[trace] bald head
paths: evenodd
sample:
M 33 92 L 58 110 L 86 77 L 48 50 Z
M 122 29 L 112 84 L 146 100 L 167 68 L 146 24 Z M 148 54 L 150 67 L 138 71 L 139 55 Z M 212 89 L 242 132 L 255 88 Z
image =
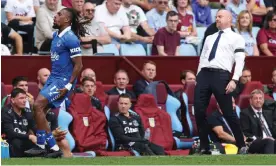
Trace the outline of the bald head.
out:
M 86 68 L 86 70 L 85 68 L 81 74 L 80 82 L 81 81 L 82 83 L 82 79 L 85 77 L 89 77 L 92 78 L 96 83 L 96 76 L 94 71 L 90 68 Z
M 39 85 L 40 84 L 43 86 L 46 82 L 50 74 L 50 71 L 46 68 L 40 68 L 42 69 L 38 70 L 37 77 Z
M 223 30 L 227 28 L 230 28 L 231 26 L 232 21 L 232 17 L 231 13 L 228 10 L 222 9 L 218 11 L 216 17 L 216 25 L 219 30 Z

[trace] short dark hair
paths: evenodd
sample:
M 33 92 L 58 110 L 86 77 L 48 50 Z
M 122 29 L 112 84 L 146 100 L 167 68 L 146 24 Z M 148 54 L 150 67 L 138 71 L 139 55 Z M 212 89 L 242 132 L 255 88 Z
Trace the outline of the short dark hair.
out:
M 89 77 L 85 77 L 83 78 L 81 84 L 82 82 L 82 85 L 83 87 L 86 81 L 90 81 L 94 83 L 95 85 L 95 80 L 93 78 Z
M 146 64 L 151 64 L 155 66 L 156 66 L 156 63 L 150 60 L 146 61 L 143 65 L 143 69 L 144 68 Z
M 276 72 L 276 66 L 274 69 L 273 67 L 272 74 L 275 70 Z
M 180 82 L 183 78 L 185 81 L 187 74 L 187 73 L 191 73 L 195 75 L 195 73 L 191 70 L 183 70 L 181 73 L 180 78 Z
M 11 92 L 11 98 L 15 98 L 17 95 L 21 93 L 26 95 L 26 92 L 22 89 L 18 88 L 14 88 Z
M 169 18 L 169 17 L 178 16 L 178 13 L 174 11 L 169 11 L 166 16 L 166 20 L 170 19 Z
M 128 98 L 131 102 L 131 98 L 129 94 L 123 93 L 121 95 L 120 93 L 118 100 L 121 98 Z
M 175 7 L 176 9 L 178 7 L 178 3 L 177 5 L 178 1 L 179 0 L 173 0 L 173 4 Z M 191 3 L 190 0 L 188 0 L 188 7 Z
M 276 13 L 275 9 L 274 11 L 269 11 L 266 16 L 264 24 L 264 28 L 267 29 L 269 29 L 269 25 L 268 22 L 271 21 L 276 14 Z
M 12 86 L 15 87 L 17 86 L 20 81 L 28 81 L 28 78 L 24 76 L 18 76 L 14 78 L 13 78 L 12 82 Z
M 242 71 L 250 71 L 251 73 L 251 70 L 245 66 L 244 67 Z

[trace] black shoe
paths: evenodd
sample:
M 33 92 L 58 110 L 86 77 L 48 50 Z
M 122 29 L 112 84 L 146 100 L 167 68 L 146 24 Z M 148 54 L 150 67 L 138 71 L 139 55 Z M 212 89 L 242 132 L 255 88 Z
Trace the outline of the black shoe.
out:
M 248 154 L 248 148 L 249 147 L 245 146 L 241 148 L 240 148 L 238 152 L 238 154 Z
M 199 153 L 201 155 L 211 155 L 213 153 L 211 151 L 206 149 L 202 149 Z
M 41 148 L 42 147 L 37 146 L 33 148 L 25 151 L 24 152 L 27 156 L 32 157 L 40 157 L 45 155 L 47 151 L 46 150 Z
M 51 149 L 49 150 L 48 150 L 47 154 L 44 156 L 47 158 L 57 158 L 62 157 L 63 153 L 60 149 L 57 151 L 55 151 Z

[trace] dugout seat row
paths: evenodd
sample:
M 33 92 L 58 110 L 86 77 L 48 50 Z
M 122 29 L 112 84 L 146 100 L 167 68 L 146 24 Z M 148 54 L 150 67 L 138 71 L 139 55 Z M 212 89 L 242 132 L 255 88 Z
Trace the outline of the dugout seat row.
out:
M 119 95 L 115 95 L 108 96 L 104 109 L 104 113 L 92 107 L 90 103 L 90 97 L 84 94 L 75 94 L 72 98 L 72 103 L 67 111 L 72 115 L 73 119 L 71 126 L 71 132 L 75 140 L 76 146 L 74 150 L 77 152 L 90 152 L 92 151 L 98 156 L 139 156 L 139 153 L 133 150 L 131 151 L 114 151 L 115 147 L 115 143 L 113 135 L 110 130 L 106 125 L 111 115 L 118 111 L 117 104 L 118 99 Z M 172 133 L 171 119 L 169 114 L 164 110 L 160 109 L 157 105 L 155 99 L 152 95 L 148 94 L 142 94 L 137 101 L 134 111 L 140 115 L 145 128 L 150 128 L 151 133 L 150 136 L 150 140 L 154 143 L 158 144 L 164 148 L 167 155 L 180 155 L 185 156 L 189 154 L 189 150 L 176 150 L 178 146 L 178 148 L 191 148 L 193 143 L 193 139 L 180 140 L 181 139 L 174 139 Z M 78 153 L 73 154 L 78 155 Z

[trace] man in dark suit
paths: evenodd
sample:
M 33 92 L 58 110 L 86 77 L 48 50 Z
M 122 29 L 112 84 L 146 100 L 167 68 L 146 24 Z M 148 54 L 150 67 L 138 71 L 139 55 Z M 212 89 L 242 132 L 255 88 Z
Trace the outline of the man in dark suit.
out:
M 133 90 L 137 98 L 138 98 L 140 94 L 142 94 L 149 83 L 149 81 L 153 81 L 156 75 L 156 64 L 152 61 L 146 61 L 148 62 L 144 63 L 142 73 L 147 80 L 143 79 L 141 79 L 137 80 L 133 86 Z
M 127 86 L 129 82 L 129 78 L 127 72 L 124 70 L 120 70 L 122 69 L 118 70 L 115 74 L 114 78 L 114 82 L 115 86 L 113 88 L 106 92 L 109 95 L 120 95 L 124 93 L 129 95 L 132 98 L 130 99 L 134 99 L 136 98 L 134 93 L 131 91 L 126 89 Z
M 266 140 L 267 145 L 268 144 L 273 144 L 275 145 L 270 148 L 274 148 L 274 152 L 275 154 L 276 146 L 276 140 L 275 142 L 276 134 L 276 114 L 271 110 L 265 110 L 263 109 L 264 99 L 264 94 L 261 90 L 257 89 L 253 91 L 252 92 L 250 98 L 250 105 L 248 108 L 241 111 L 240 118 L 241 127 L 245 136 L 248 137 L 252 138 L 254 140 L 252 144 L 258 144 L 254 146 L 257 148 L 255 149 L 260 149 L 259 147 L 263 145 L 259 140 Z

